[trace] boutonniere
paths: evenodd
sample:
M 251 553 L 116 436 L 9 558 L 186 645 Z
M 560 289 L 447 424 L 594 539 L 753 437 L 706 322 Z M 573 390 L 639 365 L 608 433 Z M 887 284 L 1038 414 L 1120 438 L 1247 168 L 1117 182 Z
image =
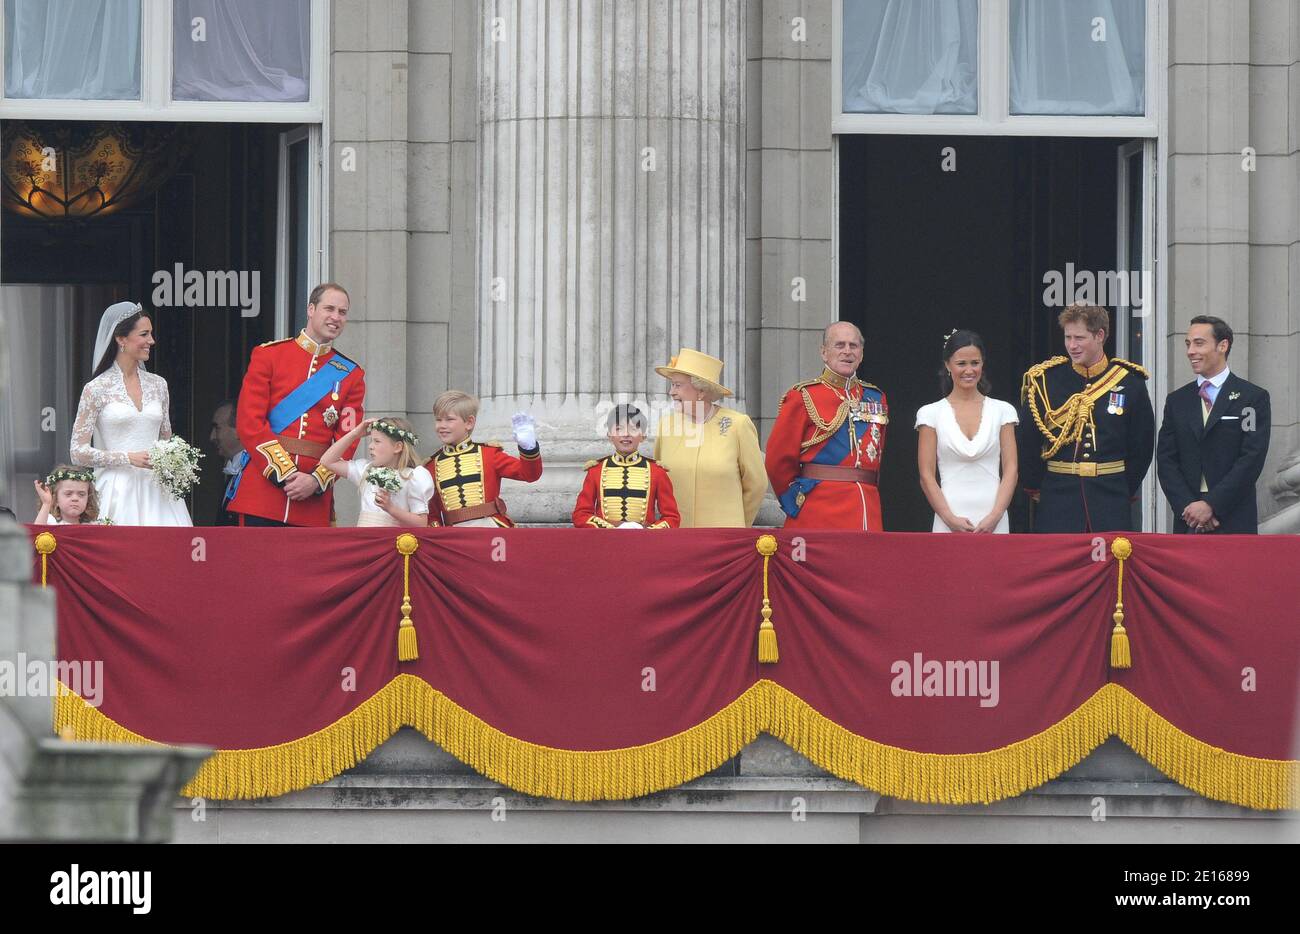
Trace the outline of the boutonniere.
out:
M 1242 392 L 1236 391 L 1230 393 L 1228 397 L 1229 401 L 1235 400 L 1240 397 L 1241 393 Z
M 720 419 L 718 427 L 720 436 L 725 435 L 732 423 L 730 417 L 725 416 Z

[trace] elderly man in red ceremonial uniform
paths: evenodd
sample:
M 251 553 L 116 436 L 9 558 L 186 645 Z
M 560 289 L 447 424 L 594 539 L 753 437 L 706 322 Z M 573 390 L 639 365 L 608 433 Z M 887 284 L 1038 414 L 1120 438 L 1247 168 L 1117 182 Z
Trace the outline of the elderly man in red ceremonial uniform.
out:
M 887 396 L 878 388 L 857 378 L 856 371 L 863 357 L 864 339 L 859 329 L 850 322 L 836 322 L 825 329 L 821 354 L 825 366 L 819 378 L 797 384 L 784 395 L 766 449 L 766 470 L 786 516 L 785 528 L 825 528 L 882 531 L 878 480 L 888 422 Z
M 336 475 L 319 465 L 319 458 L 332 443 L 364 419 L 364 370 L 355 362 L 335 350 L 333 344 L 345 328 L 349 307 L 348 293 L 338 284 L 325 283 L 312 290 L 307 311 L 307 325 L 296 338 L 270 342 L 254 349 L 238 400 L 236 428 L 244 450 L 243 467 L 228 508 L 245 526 L 329 526 L 333 513 L 332 487 Z M 346 452 L 351 457 L 355 445 Z

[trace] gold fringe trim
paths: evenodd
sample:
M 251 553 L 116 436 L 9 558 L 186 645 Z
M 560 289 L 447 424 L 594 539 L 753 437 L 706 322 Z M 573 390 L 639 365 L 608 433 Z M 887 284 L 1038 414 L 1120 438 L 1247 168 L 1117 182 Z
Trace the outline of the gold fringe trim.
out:
M 1246 757 L 1207 744 L 1178 729 L 1120 685 L 1106 684 L 1068 716 L 1040 733 L 998 749 L 970 754 L 923 753 L 875 742 L 837 725 L 791 692 L 769 680 L 759 680 L 729 705 L 693 728 L 649 744 L 602 751 L 561 750 L 516 739 L 492 727 L 414 675 L 402 674 L 337 722 L 300 740 L 258 749 L 217 751 L 181 794 L 219 799 L 271 797 L 322 783 L 357 764 L 403 725 L 411 726 L 485 776 L 525 794 L 574 801 L 628 799 L 679 786 L 719 766 L 765 731 L 833 774 L 885 795 L 924 803 L 985 804 L 1022 794 L 1058 776 L 1114 734 L 1174 781 L 1207 798 L 1263 810 L 1296 809 L 1300 800 L 1300 762 Z M 55 700 L 55 732 L 73 739 L 149 743 L 70 693 Z
M 432 729 L 432 687 L 415 675 L 399 674 L 379 691 L 337 721 L 309 735 L 282 744 L 251 749 L 215 751 L 180 794 L 215 799 L 250 799 L 272 797 L 320 784 L 357 765 L 403 725 L 411 725 L 428 736 Z M 126 729 L 70 691 L 55 699 L 55 733 L 66 739 L 163 745 Z
M 1179 784 L 1205 797 L 1262 810 L 1294 809 L 1300 806 L 1300 761 L 1251 758 L 1209 745 L 1176 728 L 1121 685 L 1108 683 L 1062 720 L 1035 735 L 995 750 L 966 754 L 923 753 L 877 743 L 833 723 L 794 694 L 773 683 L 775 708 L 764 729 L 831 773 L 885 795 L 923 803 L 960 804 L 987 804 L 1024 793 L 1049 781 L 1081 761 L 1111 735 L 1116 735 L 1139 755 Z

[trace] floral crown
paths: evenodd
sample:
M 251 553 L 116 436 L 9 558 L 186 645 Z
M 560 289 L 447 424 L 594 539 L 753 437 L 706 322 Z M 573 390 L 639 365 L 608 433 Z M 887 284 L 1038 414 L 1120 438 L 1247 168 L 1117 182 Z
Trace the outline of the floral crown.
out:
M 44 486 L 51 488 L 60 481 L 69 480 L 93 483 L 94 479 L 93 470 L 88 468 L 69 468 L 65 467 L 57 469 L 45 478 Z
M 374 422 L 371 426 L 373 430 L 377 430 L 395 439 L 411 445 L 418 445 L 418 436 L 414 433 L 385 420 L 381 419 Z

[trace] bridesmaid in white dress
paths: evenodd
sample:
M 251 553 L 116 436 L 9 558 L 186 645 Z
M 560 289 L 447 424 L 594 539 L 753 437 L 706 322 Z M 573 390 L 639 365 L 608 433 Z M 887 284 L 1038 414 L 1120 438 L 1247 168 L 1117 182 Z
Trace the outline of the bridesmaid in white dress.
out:
M 988 397 L 990 385 L 984 375 L 985 354 L 982 339 L 974 331 L 956 330 L 945 339 L 941 383 L 944 398 L 924 406 L 917 413 L 918 465 L 922 489 L 935 512 L 933 532 L 1009 532 L 1007 511 L 1016 487 L 1018 468 L 1014 426 L 1018 423 L 1017 411 L 1011 404 Z
M 138 303 L 121 302 L 108 307 L 101 320 L 94 357 L 97 363 L 92 379 L 83 389 L 71 438 L 71 460 L 76 465 L 94 468 L 101 516 L 117 525 L 192 526 L 192 520 L 183 501 L 175 499 L 156 482 L 149 463 L 149 450 L 157 440 L 171 437 L 168 385 L 164 379 L 145 370 L 154 342 L 151 319 Z

